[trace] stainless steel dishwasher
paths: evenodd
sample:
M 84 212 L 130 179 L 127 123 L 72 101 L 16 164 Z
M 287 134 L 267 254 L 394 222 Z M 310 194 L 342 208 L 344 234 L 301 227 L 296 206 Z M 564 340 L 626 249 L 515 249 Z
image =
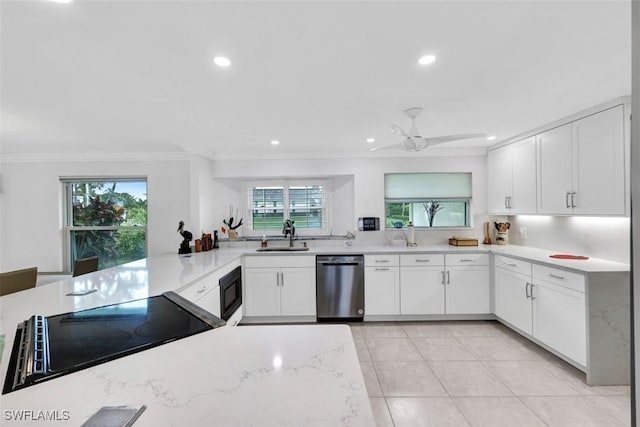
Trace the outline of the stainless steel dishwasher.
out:
M 362 321 L 364 316 L 364 255 L 325 255 L 316 257 L 317 321 L 346 320 Z

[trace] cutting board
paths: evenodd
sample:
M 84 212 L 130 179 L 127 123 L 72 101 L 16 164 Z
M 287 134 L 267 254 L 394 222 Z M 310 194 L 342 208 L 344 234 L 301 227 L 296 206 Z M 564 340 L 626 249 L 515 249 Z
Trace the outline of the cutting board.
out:
M 553 254 L 555 255 L 550 255 L 551 258 L 559 259 L 572 260 L 587 260 L 590 258 L 586 256 L 567 254 Z

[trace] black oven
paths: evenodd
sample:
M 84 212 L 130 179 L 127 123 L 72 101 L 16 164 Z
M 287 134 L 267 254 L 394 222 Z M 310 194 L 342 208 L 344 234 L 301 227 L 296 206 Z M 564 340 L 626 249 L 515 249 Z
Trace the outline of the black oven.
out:
M 242 290 L 241 267 L 237 267 L 219 280 L 220 292 L 221 318 L 226 321 L 229 319 L 242 304 Z

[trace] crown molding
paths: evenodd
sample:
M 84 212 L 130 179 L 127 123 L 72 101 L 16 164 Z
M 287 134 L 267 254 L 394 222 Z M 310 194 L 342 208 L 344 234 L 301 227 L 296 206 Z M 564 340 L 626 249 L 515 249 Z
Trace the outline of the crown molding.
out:
M 22 154 L 2 154 L 0 162 L 5 163 L 40 163 L 63 162 L 122 162 L 177 161 L 184 161 L 188 160 L 188 155 L 183 152 L 155 153 L 149 153 L 138 152 L 134 153 L 44 153 Z

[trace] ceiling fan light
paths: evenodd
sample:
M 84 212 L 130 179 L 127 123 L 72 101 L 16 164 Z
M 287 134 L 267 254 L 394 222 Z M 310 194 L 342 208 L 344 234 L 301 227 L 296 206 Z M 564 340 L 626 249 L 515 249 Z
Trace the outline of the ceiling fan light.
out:
M 375 142 L 375 138 L 367 138 L 366 141 L 368 143 L 373 143 Z
M 213 60 L 216 65 L 220 67 L 227 67 L 231 65 L 231 62 L 229 58 L 221 56 L 218 56 L 213 59 Z
M 496 139 L 497 137 L 493 135 L 489 136 L 486 138 L 488 141 L 492 141 Z
M 419 58 L 418 63 L 421 65 L 428 65 L 434 62 L 435 62 L 436 58 L 435 55 L 426 55 Z

